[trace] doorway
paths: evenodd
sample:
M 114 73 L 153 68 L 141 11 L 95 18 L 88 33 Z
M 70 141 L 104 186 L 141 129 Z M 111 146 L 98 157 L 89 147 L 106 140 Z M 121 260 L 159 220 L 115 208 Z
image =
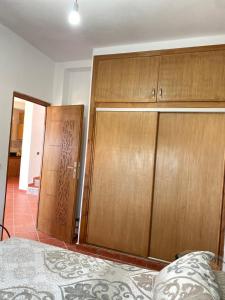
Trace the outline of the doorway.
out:
M 77 240 L 77 232 L 79 224 L 79 220 L 75 219 L 78 195 L 78 190 L 80 182 L 80 167 L 84 105 L 50 106 L 49 103 L 43 101 L 20 93 L 14 92 L 13 97 L 13 105 L 11 121 L 11 130 L 9 148 L 6 197 L 4 213 L 4 225 L 9 231 L 11 236 L 22 238 L 30 239 L 61 247 L 70 249 Z M 4 232 L 3 239 L 9 238 L 5 232 Z
M 11 130 L 9 148 L 7 182 L 6 198 L 4 216 L 4 225 L 8 230 L 12 237 L 16 237 L 34 240 L 66 248 L 66 244 L 36 229 L 38 212 L 40 185 L 44 143 L 45 129 L 46 109 L 50 104 L 20 93 L 15 92 L 13 96 L 13 104 L 11 124 Z M 7 235 L 4 231 L 2 239 L 8 239 Z

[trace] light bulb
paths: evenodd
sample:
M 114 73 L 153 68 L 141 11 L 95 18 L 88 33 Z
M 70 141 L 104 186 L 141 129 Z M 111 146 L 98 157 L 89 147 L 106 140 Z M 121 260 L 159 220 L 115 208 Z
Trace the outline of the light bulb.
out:
M 69 16 L 69 20 L 70 24 L 74 25 L 78 25 L 80 22 L 80 16 L 79 12 L 78 12 L 74 10 L 70 12 Z
M 78 25 L 80 22 L 80 15 L 78 9 L 78 5 L 76 1 L 74 4 L 73 10 L 70 12 L 69 17 L 68 19 L 70 24 L 73 25 Z

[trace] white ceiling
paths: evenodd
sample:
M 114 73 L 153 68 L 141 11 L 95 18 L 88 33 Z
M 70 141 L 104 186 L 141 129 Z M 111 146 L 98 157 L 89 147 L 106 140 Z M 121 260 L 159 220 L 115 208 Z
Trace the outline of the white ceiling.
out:
M 82 19 L 82 23 L 77 27 L 72 27 L 67 21 L 67 17 L 72 5 L 72 0 L 0 0 L 0 22 L 21 36 L 50 57 L 56 61 L 65 61 L 90 58 L 93 48 L 143 42 L 159 41 L 189 37 L 203 36 L 225 34 L 225 0 L 79 0 L 80 11 Z

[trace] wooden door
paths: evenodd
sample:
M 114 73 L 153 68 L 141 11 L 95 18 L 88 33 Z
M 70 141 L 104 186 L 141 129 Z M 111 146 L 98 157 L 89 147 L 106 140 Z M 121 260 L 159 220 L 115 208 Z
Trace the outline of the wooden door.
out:
M 46 132 L 45 137 L 43 161 L 40 196 L 38 216 L 38 230 L 46 233 L 54 237 L 64 241 L 71 242 L 73 238 L 74 231 L 76 200 L 79 172 L 80 155 L 83 119 L 83 105 L 78 106 L 67 106 L 47 107 Z
M 8 172 L 7 176 L 10 177 L 19 177 L 20 173 L 21 158 L 19 157 L 9 156 L 8 163 Z
M 92 182 L 88 217 L 88 232 L 87 239 L 88 243 L 118 250 L 133 254 L 144 256 L 148 255 L 149 235 L 149 230 L 151 214 L 152 189 L 154 162 L 157 119 L 157 113 L 139 112 L 98 112 L 96 117 L 95 142 Z
M 139 57 L 104 59 L 98 61 L 97 68 L 95 91 L 95 101 L 98 102 L 156 102 L 156 95 L 158 75 L 159 57 L 149 57 Z
M 224 178 L 225 130 L 225 115 L 213 113 L 161 113 L 159 120 L 158 143 L 157 151 L 152 223 L 150 250 L 149 256 L 164 260 L 170 261 L 174 259 L 176 253 L 186 250 L 208 250 L 218 254 L 219 250 L 219 244 Z
M 159 76 L 159 82 L 158 101 L 225 101 L 225 53 L 224 49 L 219 51 L 197 52 L 180 54 L 164 55 L 161 58 Z

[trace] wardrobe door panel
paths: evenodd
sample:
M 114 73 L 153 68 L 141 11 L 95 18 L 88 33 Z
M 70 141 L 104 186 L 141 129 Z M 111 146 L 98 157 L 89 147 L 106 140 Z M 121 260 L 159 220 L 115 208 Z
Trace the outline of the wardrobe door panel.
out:
M 96 245 L 118 250 L 137 255 L 144 256 L 148 256 L 149 238 L 149 233 L 151 214 L 152 188 L 154 164 L 157 121 L 157 113 L 141 112 L 97 112 L 96 119 L 92 185 L 91 186 L 88 220 L 88 225 L 87 242 Z
M 216 51 L 200 52 L 179 54 L 167 55 L 163 55 L 161 59 L 159 75 L 159 86 L 158 101 L 225 101 L 225 51 L 221 50 L 222 51 Z
M 140 57 L 118 58 L 99 60 L 97 67 L 95 94 L 95 101 L 98 102 L 156 102 L 156 95 L 158 75 L 159 57 L 154 57 Z
M 157 150 L 156 163 L 155 184 L 153 205 L 150 250 L 149 256 L 168 261 L 172 261 L 177 253 L 186 250 L 208 250 L 218 254 L 220 233 L 222 201 L 223 195 L 224 173 L 225 133 L 225 115 L 220 113 L 161 113 L 159 119 L 158 144 Z

